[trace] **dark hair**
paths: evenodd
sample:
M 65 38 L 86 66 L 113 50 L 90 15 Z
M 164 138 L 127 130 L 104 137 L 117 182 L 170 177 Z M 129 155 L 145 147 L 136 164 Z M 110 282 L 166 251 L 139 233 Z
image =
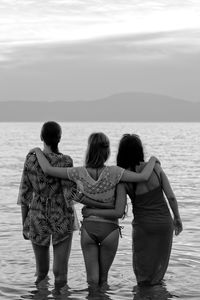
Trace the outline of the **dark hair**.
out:
M 137 164 L 138 166 L 140 162 L 144 161 L 144 155 L 143 146 L 139 136 L 135 134 L 124 134 L 121 139 L 119 143 L 118 151 L 117 156 L 117 165 L 125 169 L 131 169 L 129 170 L 135 171 L 136 167 Z
M 104 133 L 98 132 L 100 133 L 93 133 L 89 136 L 88 141 L 88 147 L 87 149 L 85 161 L 86 167 L 97 168 L 102 167 L 108 158 L 110 154 L 110 143 L 108 138 Z
M 49 121 L 45 123 L 44 123 L 41 130 L 41 138 L 46 144 L 46 145 L 50 146 L 51 150 L 55 153 L 59 153 L 58 147 L 58 143 L 60 142 L 62 132 L 61 127 L 59 124 L 53 121 Z

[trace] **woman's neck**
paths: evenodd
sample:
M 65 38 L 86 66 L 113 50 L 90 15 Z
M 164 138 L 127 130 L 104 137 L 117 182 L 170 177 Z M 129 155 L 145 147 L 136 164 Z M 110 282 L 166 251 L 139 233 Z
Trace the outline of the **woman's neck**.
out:
M 53 152 L 50 146 L 49 146 L 44 143 L 43 150 L 44 153 L 53 153 Z

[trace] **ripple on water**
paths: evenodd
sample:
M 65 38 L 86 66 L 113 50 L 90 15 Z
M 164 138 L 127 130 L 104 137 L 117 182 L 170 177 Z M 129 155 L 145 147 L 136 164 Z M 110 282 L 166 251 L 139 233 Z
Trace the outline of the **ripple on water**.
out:
M 109 164 L 115 164 L 115 158 L 119 139 L 124 132 L 135 132 L 139 134 L 144 142 L 146 156 L 153 154 L 158 156 L 166 173 L 169 178 L 178 200 L 183 221 L 184 230 L 180 236 L 174 237 L 171 257 L 164 285 L 149 290 L 138 289 L 132 267 L 132 250 L 131 225 L 132 217 L 130 204 L 128 215 L 121 223 L 124 227 L 123 231 L 123 237 L 119 242 L 119 249 L 109 274 L 109 290 L 102 294 L 98 294 L 98 299 L 125 300 L 129 299 L 138 300 L 150 299 L 160 300 L 177 299 L 200 300 L 199 284 L 200 264 L 200 239 L 199 230 L 200 226 L 199 209 L 200 190 L 199 185 L 200 180 L 199 147 L 199 124 L 176 124 L 136 123 L 106 123 L 78 124 L 63 123 L 63 139 L 60 146 L 61 152 L 72 154 L 75 165 L 83 164 L 88 134 L 94 131 L 103 131 L 110 137 L 111 145 L 111 156 L 109 160 Z M 74 236 L 69 266 L 69 289 L 63 291 L 63 295 L 56 295 L 53 284 L 54 282 L 52 270 L 52 248 L 51 252 L 51 266 L 49 274 L 49 280 L 37 289 L 34 284 L 35 264 L 33 251 L 30 242 L 22 239 L 21 228 L 21 216 L 20 207 L 16 205 L 18 191 L 24 159 L 29 149 L 40 144 L 39 136 L 41 123 L 15 124 L 0 124 L 1 147 L 0 160 L 0 180 L 1 184 L 0 195 L 0 223 L 0 252 L 1 256 L 0 265 L 1 270 L 0 277 L 0 299 L 4 300 L 35 299 L 39 300 L 56 299 L 96 299 L 87 292 L 85 268 L 80 246 L 80 237 L 77 231 Z M 77 205 L 78 214 L 80 218 L 80 206 Z

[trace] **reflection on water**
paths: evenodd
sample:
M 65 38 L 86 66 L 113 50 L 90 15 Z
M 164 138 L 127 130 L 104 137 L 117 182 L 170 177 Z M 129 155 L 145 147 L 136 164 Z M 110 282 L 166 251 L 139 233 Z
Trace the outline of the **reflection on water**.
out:
M 112 291 L 113 290 L 109 291 L 109 287 L 106 289 L 102 289 L 94 288 L 79 290 L 73 290 L 66 286 L 59 290 L 54 290 L 56 289 L 51 290 L 48 281 L 43 281 L 40 285 L 36 287 L 25 295 L 21 295 L 20 299 L 24 299 L 45 300 L 52 299 L 56 300 L 73 299 L 102 300 L 121 299 L 117 297 L 112 298 Z M 148 286 L 134 286 L 133 289 L 132 295 L 126 299 L 141 300 L 167 300 L 180 298 L 178 296 L 174 295 L 167 291 L 166 287 L 163 283 L 162 285 Z M 108 295 L 110 291 L 110 296 Z
M 21 295 L 21 298 L 19 299 L 35 299 L 39 300 L 44 299 L 44 300 L 49 299 L 51 299 L 48 297 L 52 294 L 50 290 L 49 289 L 49 278 L 44 279 L 39 285 L 35 286 L 34 285 L 34 289 L 31 289 L 27 294 Z
M 20 300 L 21 299 L 48 300 L 49 299 L 59 300 L 70 299 L 77 299 L 98 300 L 111 300 L 111 299 L 108 293 L 109 293 L 109 287 L 108 285 L 106 289 L 104 288 L 92 287 L 78 290 L 72 289 L 67 285 L 60 289 L 53 289 L 52 291 L 48 279 L 41 281 L 40 284 L 36 286 L 32 289 L 26 294 L 20 296 Z
M 151 286 L 134 286 L 133 291 L 133 300 L 169 300 L 175 298 L 175 297 L 178 298 L 177 296 L 173 295 L 167 291 L 166 287 L 163 282 L 163 284 Z

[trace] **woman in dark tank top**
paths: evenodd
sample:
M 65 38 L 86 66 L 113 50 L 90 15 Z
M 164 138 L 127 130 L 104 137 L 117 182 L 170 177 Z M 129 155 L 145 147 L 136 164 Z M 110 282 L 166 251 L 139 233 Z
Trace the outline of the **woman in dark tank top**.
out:
M 128 192 L 132 203 L 133 213 L 134 217 L 133 224 L 135 224 L 147 222 L 172 223 L 171 215 L 166 201 L 163 192 L 161 179 L 158 173 L 159 171 L 154 170 L 148 182 L 145 182 L 140 185 L 137 185 L 135 189 L 133 189 L 130 187 L 127 188 L 127 192 Z M 136 169 L 141 169 L 140 167 Z
M 153 285 L 161 283 L 167 269 L 170 257 L 174 230 L 177 236 L 182 230 L 182 224 L 179 212 L 176 198 L 173 192 L 168 179 L 166 175 L 159 164 L 156 165 L 148 181 L 135 184 L 126 184 L 125 189 L 131 200 L 132 204 L 134 218 L 132 223 L 133 229 L 132 233 L 133 261 L 133 267 L 138 285 Z M 139 172 L 145 167 L 143 148 L 142 143 L 138 135 L 125 134 L 120 141 L 117 158 L 117 164 L 121 167 Z M 168 203 L 173 213 L 173 219 L 168 207 Z M 167 205 L 166 197 L 168 201 Z

